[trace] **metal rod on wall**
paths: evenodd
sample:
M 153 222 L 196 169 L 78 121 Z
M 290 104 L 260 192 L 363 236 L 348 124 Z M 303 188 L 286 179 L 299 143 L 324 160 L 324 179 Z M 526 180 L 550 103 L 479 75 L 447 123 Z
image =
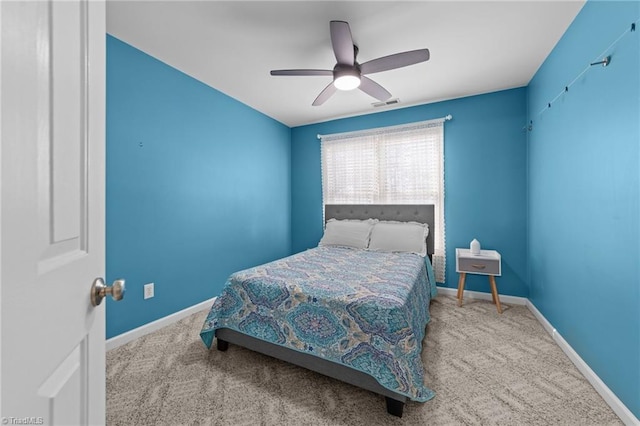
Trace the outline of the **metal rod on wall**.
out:
M 601 60 L 592 62 L 583 69 L 569 84 L 565 86 L 563 90 L 549 102 L 538 112 L 537 117 L 541 116 L 546 110 L 550 109 L 555 102 L 563 95 L 569 92 L 569 88 L 593 66 L 597 65 L 601 65 L 606 68 L 611 62 L 611 55 L 602 56 L 611 50 L 626 34 L 636 31 L 636 25 L 640 20 L 639 18 L 635 22 L 631 23 L 630 29 L 626 30 L 615 40 L 599 55 L 595 58 L 604 58 Z M 522 128 L 527 130 L 532 132 L 533 126 L 533 122 L 531 119 L 529 123 Z

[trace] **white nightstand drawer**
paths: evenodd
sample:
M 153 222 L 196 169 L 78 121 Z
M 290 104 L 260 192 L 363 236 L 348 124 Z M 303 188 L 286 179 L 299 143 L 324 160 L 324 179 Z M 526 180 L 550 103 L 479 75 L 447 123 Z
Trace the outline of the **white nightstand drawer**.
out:
M 496 275 L 500 275 L 500 263 L 498 259 L 489 259 L 479 258 L 475 259 L 469 258 L 458 258 L 458 272 L 464 272 L 482 274 Z
M 467 249 L 456 249 L 456 272 L 460 273 L 460 272 L 476 274 L 501 276 L 501 256 L 497 251 L 491 250 L 481 250 L 481 255 L 474 255 Z

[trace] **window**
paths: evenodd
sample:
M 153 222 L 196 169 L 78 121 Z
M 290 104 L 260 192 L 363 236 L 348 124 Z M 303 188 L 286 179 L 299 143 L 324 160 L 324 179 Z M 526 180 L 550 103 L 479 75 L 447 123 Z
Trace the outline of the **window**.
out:
M 433 256 L 433 264 L 437 282 L 444 282 L 446 261 L 445 256 L 444 189 L 444 159 L 443 155 L 444 135 L 443 129 L 444 119 L 439 119 L 414 124 L 374 129 L 365 131 L 321 136 L 321 149 L 323 204 L 435 204 L 435 230 L 430 230 L 434 236 L 435 252 Z

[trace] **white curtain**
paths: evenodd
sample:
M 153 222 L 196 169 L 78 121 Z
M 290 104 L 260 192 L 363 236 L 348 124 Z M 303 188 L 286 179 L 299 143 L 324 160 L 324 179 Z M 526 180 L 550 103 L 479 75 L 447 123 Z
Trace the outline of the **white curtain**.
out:
M 444 187 L 444 119 L 440 119 L 406 125 L 374 129 L 365 131 L 321 136 L 321 149 L 323 204 L 435 204 L 435 230 L 430 230 L 434 236 L 434 247 L 433 264 L 437 282 L 444 283 L 446 262 L 445 253 Z

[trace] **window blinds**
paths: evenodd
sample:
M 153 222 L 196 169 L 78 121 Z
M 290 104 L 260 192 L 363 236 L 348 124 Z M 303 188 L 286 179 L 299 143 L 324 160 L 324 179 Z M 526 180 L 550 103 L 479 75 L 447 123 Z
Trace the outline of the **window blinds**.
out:
M 435 230 L 430 230 L 434 236 L 434 247 L 433 264 L 437 282 L 444 283 L 446 262 L 445 252 L 444 193 L 444 134 L 443 127 L 444 119 L 440 119 L 406 125 L 375 129 L 365 131 L 321 136 L 321 151 L 323 204 L 434 204 L 435 222 Z

